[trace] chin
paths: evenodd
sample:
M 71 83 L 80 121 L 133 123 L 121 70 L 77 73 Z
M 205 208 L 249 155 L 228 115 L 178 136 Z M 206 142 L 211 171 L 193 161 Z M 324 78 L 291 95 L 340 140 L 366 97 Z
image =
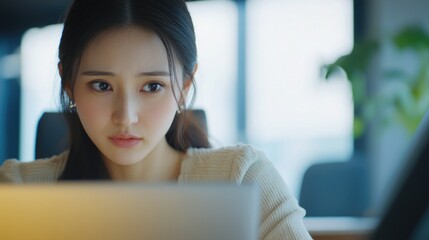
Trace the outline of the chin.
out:
M 140 162 L 142 160 L 140 159 L 134 159 L 126 158 L 128 159 L 120 158 L 115 158 L 117 159 L 113 158 L 114 159 L 109 158 L 110 161 L 118 165 L 127 166 L 136 164 Z
M 136 164 L 142 161 L 147 155 L 148 154 L 141 154 L 141 150 L 140 149 L 140 154 L 137 154 L 137 151 L 134 152 L 130 150 L 122 150 L 124 151 L 119 151 L 109 154 L 104 155 L 106 156 L 106 157 L 109 161 L 118 165 L 125 165 L 123 166 Z

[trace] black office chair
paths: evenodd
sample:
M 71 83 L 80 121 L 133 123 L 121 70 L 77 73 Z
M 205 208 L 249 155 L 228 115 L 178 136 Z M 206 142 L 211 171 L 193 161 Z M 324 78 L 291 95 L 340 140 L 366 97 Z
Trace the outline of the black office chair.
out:
M 36 144 L 35 155 L 36 159 L 46 158 L 60 153 L 64 151 L 69 148 L 68 133 L 68 128 L 66 120 L 62 113 L 56 112 L 45 112 L 40 119 L 38 124 L 36 136 Z M 206 134 L 208 133 L 206 115 L 204 110 L 196 109 L 195 110 L 191 110 L 189 116 L 196 125 L 194 128 L 198 128 L 201 132 L 202 131 Z M 197 129 L 191 129 L 193 128 L 187 130 L 191 133 L 191 138 L 193 132 L 197 132 Z
M 69 145 L 68 136 L 68 128 L 66 120 L 62 113 L 56 112 L 45 112 L 40 119 L 38 123 L 36 135 L 36 144 L 35 155 L 36 159 L 51 157 L 52 156 L 60 153 L 67 149 Z

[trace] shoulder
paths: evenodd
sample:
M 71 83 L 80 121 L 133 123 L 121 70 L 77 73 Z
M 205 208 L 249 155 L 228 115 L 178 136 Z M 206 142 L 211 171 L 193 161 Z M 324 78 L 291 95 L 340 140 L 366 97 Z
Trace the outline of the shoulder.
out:
M 268 160 L 263 152 L 249 145 L 237 145 L 234 146 L 216 149 L 191 149 L 187 151 L 187 156 L 182 164 L 182 171 L 178 181 L 185 182 L 210 181 L 226 181 L 241 184 L 247 184 L 249 183 L 258 185 L 261 198 L 260 211 L 261 223 L 259 229 L 259 239 L 284 239 L 284 235 L 292 238 L 290 239 L 311 239 L 302 221 L 305 214 L 304 210 L 300 208 L 297 201 L 276 169 L 272 162 Z
M 259 228 L 259 239 L 284 239 L 285 235 L 293 239 L 311 239 L 302 221 L 305 211 L 299 206 L 297 201 L 276 169 L 272 162 L 268 160 L 263 152 L 249 145 L 237 145 L 234 146 L 216 149 L 191 149 L 187 151 L 187 156 L 182 164 L 182 171 L 178 181 L 185 182 L 208 181 L 226 181 L 241 184 L 248 184 L 249 183 L 258 185 L 260 192 L 260 212 L 261 222 Z
M 188 149 L 184 162 L 182 164 L 181 174 L 183 178 L 187 178 L 187 180 L 219 180 L 230 181 L 239 183 L 243 181 L 245 175 L 252 165 L 256 163 L 262 164 L 269 163 L 263 152 L 250 145 L 240 144 L 238 145 L 214 149 Z
M 10 159 L 5 161 L 0 167 L 0 182 L 9 183 L 41 182 L 46 182 L 55 181 L 59 176 L 64 168 L 66 160 L 68 155 L 68 150 L 60 154 L 50 157 L 51 158 L 40 159 L 30 162 L 21 162 L 16 159 Z

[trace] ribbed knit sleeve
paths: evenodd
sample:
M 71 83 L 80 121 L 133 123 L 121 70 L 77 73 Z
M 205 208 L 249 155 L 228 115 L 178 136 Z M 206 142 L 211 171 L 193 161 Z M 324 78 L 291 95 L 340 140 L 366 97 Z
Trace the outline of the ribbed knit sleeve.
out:
M 21 162 L 14 159 L 10 159 L 5 161 L 0 168 L 0 183 L 30 183 L 55 182 L 63 171 L 68 153 L 67 151 L 63 153 L 49 158 L 36 160 L 31 162 Z
M 225 181 L 238 184 L 247 183 L 257 184 L 259 186 L 261 199 L 260 204 L 260 215 L 259 240 L 283 240 L 287 239 L 296 240 L 306 240 L 311 238 L 303 223 L 303 219 L 305 212 L 298 204 L 297 200 L 288 189 L 282 178 L 272 163 L 266 158 L 264 153 L 249 145 L 244 145 L 240 145 L 217 149 L 189 149 L 187 158 L 182 165 L 181 175 L 179 178 L 179 183 L 193 182 L 220 181 Z
M 244 176 L 243 182 L 250 182 L 259 184 L 261 195 L 260 216 L 261 221 L 259 231 L 259 240 L 282 240 L 286 239 L 297 240 L 301 240 L 312 239 L 303 223 L 303 219 L 305 212 L 298 204 L 297 200 L 289 190 L 281 177 L 271 162 L 265 159 L 262 153 L 261 155 L 261 159 L 252 164 Z

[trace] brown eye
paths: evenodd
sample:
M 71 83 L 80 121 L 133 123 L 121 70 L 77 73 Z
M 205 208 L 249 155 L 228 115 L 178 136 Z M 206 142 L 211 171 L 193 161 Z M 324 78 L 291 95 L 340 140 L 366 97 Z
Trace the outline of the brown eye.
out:
M 112 89 L 110 85 L 109 84 L 105 82 L 97 81 L 98 82 L 93 82 L 91 83 L 91 87 L 95 90 L 100 92 L 109 91 Z
M 150 84 L 146 84 L 143 88 L 143 91 L 151 93 L 154 93 L 160 91 L 163 86 L 159 83 L 148 83 Z

